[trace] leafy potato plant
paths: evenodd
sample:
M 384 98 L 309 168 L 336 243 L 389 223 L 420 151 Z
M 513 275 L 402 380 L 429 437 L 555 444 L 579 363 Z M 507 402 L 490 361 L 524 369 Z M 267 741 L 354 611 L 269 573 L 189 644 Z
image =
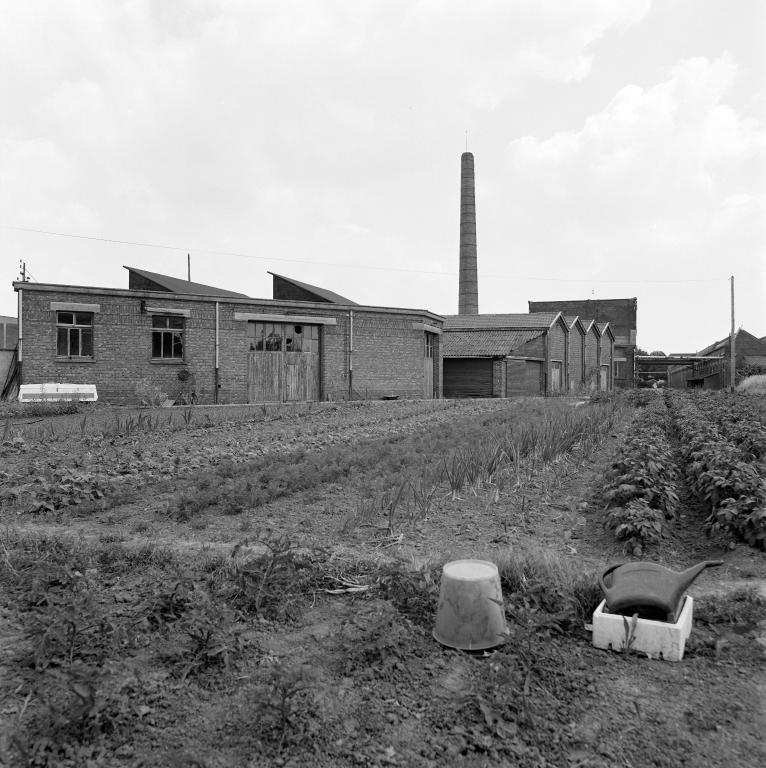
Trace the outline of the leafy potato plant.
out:
M 606 524 L 625 545 L 626 550 L 640 554 L 645 546 L 656 542 L 663 536 L 666 520 L 676 517 L 679 501 L 677 482 L 678 472 L 675 457 L 666 433 L 666 410 L 662 401 L 656 399 L 640 412 L 609 471 L 602 495 L 608 510 Z
M 766 549 L 766 469 L 762 463 L 755 460 L 752 451 L 743 453 L 742 447 L 736 446 L 712 420 L 713 411 L 704 399 L 699 401 L 708 409 L 704 414 L 696 403 L 668 392 L 667 398 L 676 434 L 680 442 L 686 480 L 694 495 L 711 509 L 705 525 L 712 531 L 720 530 L 744 540 L 752 546 Z

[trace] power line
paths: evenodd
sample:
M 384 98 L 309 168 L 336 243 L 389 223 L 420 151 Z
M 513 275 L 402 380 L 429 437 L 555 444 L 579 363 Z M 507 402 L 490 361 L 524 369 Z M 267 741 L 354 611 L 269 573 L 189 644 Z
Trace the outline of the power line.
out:
M 210 255 L 252 259 L 264 261 L 340 267 L 346 269 L 363 269 L 387 272 L 396 272 L 455 277 L 457 272 L 411 269 L 388 266 L 382 267 L 370 265 L 350 264 L 302 259 L 293 259 L 268 256 L 260 256 L 249 253 L 191 248 L 187 245 L 177 246 L 59 232 L 4 224 L 0 224 L 0 228 L 51 236 L 100 242 L 138 247 L 168 250 L 188 253 L 193 252 Z M 676 280 L 610 280 L 586 278 L 566 278 L 511 275 L 496 273 L 482 273 L 482 277 L 499 279 L 570 283 L 626 285 L 645 284 L 677 284 L 721 282 L 729 278 L 686 279 Z

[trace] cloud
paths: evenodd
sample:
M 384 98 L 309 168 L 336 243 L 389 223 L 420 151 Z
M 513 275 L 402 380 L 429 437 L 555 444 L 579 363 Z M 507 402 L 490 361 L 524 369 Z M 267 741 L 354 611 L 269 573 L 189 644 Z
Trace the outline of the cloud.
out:
M 766 145 L 763 123 L 755 115 L 738 112 L 724 102 L 728 90 L 737 82 L 738 69 L 731 55 L 724 53 L 715 59 L 695 58 L 679 62 L 664 81 L 648 87 L 624 86 L 601 112 L 588 117 L 579 131 L 560 132 L 545 140 L 527 136 L 508 144 L 509 175 L 512 180 L 514 205 L 525 212 L 516 221 L 529 249 L 563 248 L 593 267 L 605 265 L 603 254 L 627 261 L 650 254 L 675 256 L 675 261 L 664 268 L 681 267 L 725 247 L 726 239 L 748 240 L 752 256 L 756 254 L 761 235 L 757 221 L 764 211 L 762 182 Z M 745 227 L 745 232 L 733 232 L 734 227 Z

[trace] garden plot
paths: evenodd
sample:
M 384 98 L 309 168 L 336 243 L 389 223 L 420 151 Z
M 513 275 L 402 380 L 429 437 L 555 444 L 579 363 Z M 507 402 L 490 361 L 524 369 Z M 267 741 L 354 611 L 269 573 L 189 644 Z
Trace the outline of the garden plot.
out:
M 599 599 L 595 576 L 603 565 L 625 556 L 604 524 L 603 480 L 644 409 L 612 401 L 574 408 L 564 401 L 485 401 L 357 404 L 252 412 L 218 423 L 194 409 L 171 425 L 124 415 L 72 415 L 66 424 L 9 425 L 2 445 L 2 536 L 0 550 L 2 728 L 0 759 L 11 765 L 345 766 L 542 765 L 762 765 L 763 650 L 757 641 L 765 607 L 750 589 L 723 597 L 695 597 L 695 627 L 680 666 L 594 650 L 586 626 Z M 511 637 L 489 658 L 443 649 L 431 637 L 441 564 L 462 556 L 498 562 Z M 708 540 L 682 487 L 663 534 L 643 554 L 675 567 L 720 553 L 729 543 L 720 530 Z M 723 553 L 728 565 L 699 582 L 765 576 L 763 554 L 740 545 Z

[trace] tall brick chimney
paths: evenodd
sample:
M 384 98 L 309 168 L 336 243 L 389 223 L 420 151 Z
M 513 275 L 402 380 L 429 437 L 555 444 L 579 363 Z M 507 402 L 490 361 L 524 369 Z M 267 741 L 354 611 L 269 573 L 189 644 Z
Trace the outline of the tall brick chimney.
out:
M 476 227 L 474 163 L 473 153 L 466 152 L 461 155 L 461 188 L 459 266 L 459 302 L 458 315 L 473 315 L 478 314 L 478 289 Z

